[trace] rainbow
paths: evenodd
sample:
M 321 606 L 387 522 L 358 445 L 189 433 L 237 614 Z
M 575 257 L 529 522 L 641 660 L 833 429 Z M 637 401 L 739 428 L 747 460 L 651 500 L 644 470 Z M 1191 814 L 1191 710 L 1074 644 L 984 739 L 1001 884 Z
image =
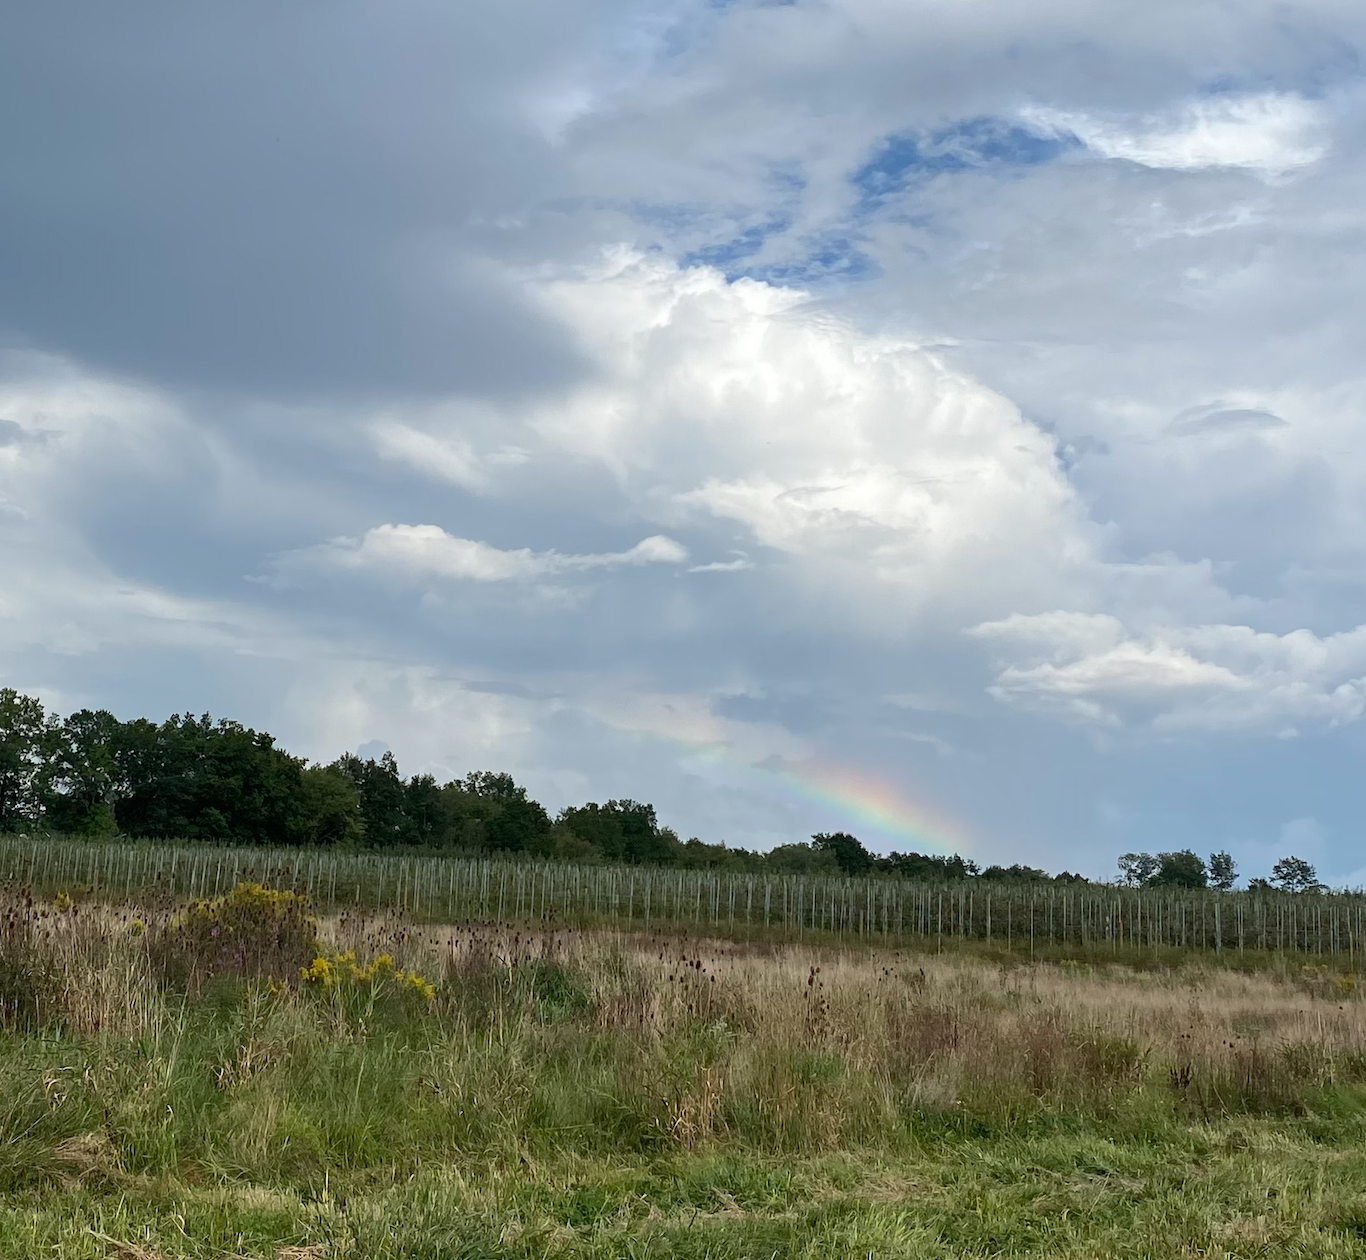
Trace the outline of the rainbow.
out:
M 787 801 L 800 800 L 818 806 L 831 820 L 833 829 L 871 830 L 893 847 L 929 853 L 968 855 L 972 846 L 969 836 L 960 825 L 920 802 L 913 801 L 894 785 L 865 771 L 820 758 L 757 765 L 727 757 L 724 746 L 710 745 L 685 758 L 684 766 L 730 780 L 770 797 Z

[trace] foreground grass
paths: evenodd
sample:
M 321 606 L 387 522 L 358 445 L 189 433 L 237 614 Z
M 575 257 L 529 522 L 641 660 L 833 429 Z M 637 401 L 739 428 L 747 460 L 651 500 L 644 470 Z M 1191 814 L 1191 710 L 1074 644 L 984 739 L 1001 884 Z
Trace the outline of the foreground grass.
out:
M 173 1178 L 116 1186 L 69 1185 L 7 1197 L 0 1209 L 0 1230 L 6 1257 L 254 1257 L 351 1255 L 393 1260 L 427 1257 L 691 1258 L 1028 1256 L 1087 1257 L 1247 1256 L 1360 1257 L 1366 1232 L 1366 1160 L 1357 1141 L 1326 1145 L 1301 1127 L 1261 1123 L 1193 1127 L 1178 1133 L 1120 1137 L 1084 1132 L 935 1141 L 891 1159 L 874 1153 L 778 1160 L 755 1153 L 708 1151 L 645 1159 L 563 1157 L 508 1167 L 451 1163 L 399 1179 L 363 1178 L 271 1187 L 242 1181 L 195 1187 Z
M 224 976 L 205 985 L 167 986 L 157 971 L 157 928 L 131 913 L 18 903 L 0 919 L 0 989 L 10 1027 L 0 1035 L 0 1256 L 160 1260 L 175 1257 L 402 1260 L 491 1257 L 778 1259 L 784 1257 L 1329 1257 L 1366 1255 L 1366 1007 L 1349 978 L 1297 966 L 1277 974 L 992 964 L 965 957 L 747 949 L 733 944 L 587 934 L 533 937 L 490 928 L 430 929 L 374 920 L 325 923 L 324 953 L 353 949 L 359 964 L 333 964 L 330 984 Z M 392 952 L 387 970 L 365 962 Z

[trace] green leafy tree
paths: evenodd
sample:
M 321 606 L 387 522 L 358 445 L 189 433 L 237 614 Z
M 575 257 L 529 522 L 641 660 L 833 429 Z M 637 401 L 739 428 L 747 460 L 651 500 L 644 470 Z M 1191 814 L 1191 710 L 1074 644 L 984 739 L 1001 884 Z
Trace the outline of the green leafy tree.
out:
M 1208 865 L 1210 886 L 1221 891 L 1228 891 L 1232 889 L 1237 877 L 1237 868 L 1233 858 L 1226 852 L 1222 851 L 1210 854 Z
M 415 842 L 407 808 L 406 787 L 399 773 L 398 764 L 392 752 L 386 750 L 379 759 L 363 759 L 352 753 L 345 754 L 330 767 L 352 781 L 358 793 L 366 843 L 371 847 L 382 848 Z
M 547 855 L 562 861 L 580 863 L 593 863 L 601 860 L 601 853 L 587 840 L 582 838 L 557 818 L 546 837 L 546 849 Z
M 1190 849 L 1157 854 L 1157 869 L 1146 882 L 1150 886 L 1166 886 L 1196 889 L 1208 887 L 1208 872 L 1203 860 Z
M 119 828 L 129 834 L 159 838 L 180 837 L 219 842 L 290 844 L 300 841 L 300 803 L 303 762 L 275 747 L 273 737 L 228 720 L 213 721 L 207 714 L 198 719 L 189 714 L 172 717 L 160 725 L 140 719 L 117 727 L 114 758 L 124 794 L 115 806 Z
M 333 767 L 315 765 L 302 770 L 300 782 L 300 815 L 298 824 L 300 837 L 305 843 L 321 846 L 353 848 L 363 843 L 365 832 L 359 792 L 354 781 Z
M 811 838 L 815 847 L 830 853 L 839 869 L 844 875 L 855 876 L 870 873 L 874 867 L 874 856 L 853 836 L 847 833 L 838 832 L 834 833 L 818 833 Z
M 1296 856 L 1287 856 L 1273 865 L 1271 877 L 1273 883 L 1283 891 L 1297 893 L 1319 891 L 1324 887 L 1319 881 L 1315 867 L 1306 860 Z
M 672 865 L 678 858 L 678 839 L 670 830 L 660 830 L 653 805 L 622 799 L 599 804 L 591 802 L 581 807 L 570 807 L 561 812 L 559 822 L 582 840 L 587 841 L 605 860 L 632 864 Z
M 756 872 L 767 868 L 766 856 L 738 847 L 727 846 L 724 842 L 712 844 L 695 837 L 680 843 L 674 833 L 668 828 L 662 828 L 661 833 L 667 833 L 678 846 L 678 864 L 688 869 L 700 869 L 739 872 Z
M 1045 882 L 1052 879 L 1046 871 L 1020 864 L 1015 864 L 1010 866 L 993 865 L 986 868 L 981 872 L 981 878 L 994 881 L 1021 882 Z
M 1123 882 L 1132 886 L 1142 886 L 1148 884 L 1159 868 L 1159 859 L 1150 853 L 1142 852 L 1131 852 L 1119 856 L 1118 865 Z
M 815 874 L 838 874 L 839 867 L 831 850 L 803 842 L 774 846 L 764 856 L 764 866 L 773 873 L 810 875 Z
M 975 877 L 981 873 L 975 863 L 958 855 L 926 855 L 913 852 L 903 854 L 895 851 L 888 856 L 874 858 L 874 865 L 878 871 L 896 875 L 907 879 L 925 881 L 952 881 Z
M 1190 849 L 1160 853 L 1155 855 L 1144 852 L 1124 853 L 1117 861 L 1123 883 L 1133 886 L 1153 887 L 1160 886 L 1203 888 L 1208 886 L 1209 873 L 1203 860 Z
M 525 788 L 517 784 L 510 774 L 477 770 L 440 788 L 444 822 L 444 844 L 448 847 L 475 851 L 516 852 L 544 855 L 554 852 L 551 821 L 543 806 L 528 797 Z
M 106 835 L 117 831 L 116 806 L 129 790 L 116 756 L 122 724 L 108 711 L 82 710 L 67 717 L 53 732 L 43 792 L 46 823 L 52 830 L 69 834 Z
M 22 695 L 12 688 L 0 689 L 0 832 L 10 832 L 36 825 L 42 820 L 43 788 L 53 736 L 53 725 L 40 702 L 35 698 Z
M 404 817 L 400 830 L 400 839 L 402 843 L 427 847 L 441 845 L 449 830 L 448 809 L 443 793 L 434 776 L 427 774 L 413 775 L 404 786 L 402 805 Z

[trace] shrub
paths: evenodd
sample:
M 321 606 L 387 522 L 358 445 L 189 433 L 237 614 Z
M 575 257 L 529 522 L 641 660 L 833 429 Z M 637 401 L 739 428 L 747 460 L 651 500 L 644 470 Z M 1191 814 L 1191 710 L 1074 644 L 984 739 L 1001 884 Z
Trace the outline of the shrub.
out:
M 318 954 L 317 921 L 309 912 L 307 897 L 295 892 L 278 890 L 256 883 L 239 883 L 230 893 L 216 899 L 198 901 L 172 920 L 151 944 L 151 960 L 165 983 L 197 992 L 210 977 L 225 975 L 282 982 L 294 979 Z
M 318 955 L 307 966 L 300 969 L 300 977 L 306 985 L 322 991 L 345 990 L 368 990 L 376 996 L 396 995 L 431 1002 L 435 997 L 435 987 L 419 974 L 397 968 L 391 955 L 382 953 L 364 967 L 359 963 L 354 952 L 347 951 L 330 957 Z

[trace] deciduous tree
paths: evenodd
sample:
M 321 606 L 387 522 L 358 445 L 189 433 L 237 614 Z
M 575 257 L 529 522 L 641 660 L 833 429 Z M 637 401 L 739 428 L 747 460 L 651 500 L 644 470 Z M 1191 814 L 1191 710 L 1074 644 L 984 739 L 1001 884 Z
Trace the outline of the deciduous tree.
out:
M 1288 856 L 1277 862 L 1272 869 L 1272 882 L 1283 891 L 1298 893 L 1322 890 L 1322 886 L 1319 881 L 1315 867 L 1305 859 L 1295 856 Z
M 37 699 L 20 694 L 12 688 L 0 689 L 0 832 L 19 830 L 36 824 L 42 816 L 42 789 L 53 737 L 54 726 Z
M 1221 891 L 1231 890 L 1237 878 L 1236 864 L 1229 853 L 1222 851 L 1210 854 L 1208 865 L 1210 886 Z

